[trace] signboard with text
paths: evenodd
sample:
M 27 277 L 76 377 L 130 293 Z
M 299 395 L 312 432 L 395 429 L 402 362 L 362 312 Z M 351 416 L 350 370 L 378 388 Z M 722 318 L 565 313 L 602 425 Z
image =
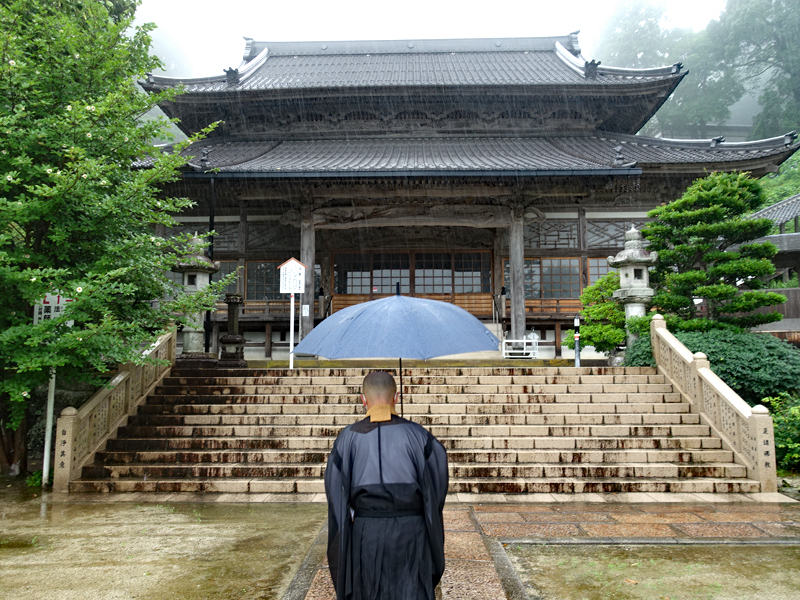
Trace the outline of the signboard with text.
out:
M 68 303 L 74 301 L 59 294 L 47 294 L 45 298 L 37 302 L 34 306 L 34 324 L 53 319 L 59 317 L 66 307 Z M 68 325 L 71 326 L 73 322 L 69 322 Z
M 292 258 L 278 267 L 280 271 L 280 294 L 286 294 L 303 293 L 305 284 L 305 278 L 306 266 L 296 259 Z

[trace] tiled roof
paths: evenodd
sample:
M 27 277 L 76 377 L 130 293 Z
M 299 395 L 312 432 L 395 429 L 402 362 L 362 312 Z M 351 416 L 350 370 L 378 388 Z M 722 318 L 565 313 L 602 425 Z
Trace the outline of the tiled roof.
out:
M 181 84 L 187 93 L 207 93 L 236 91 L 379 87 L 582 85 L 622 85 L 680 77 L 678 66 L 644 70 L 598 68 L 596 77 L 586 77 L 583 72 L 585 60 L 580 56 L 576 40 L 567 35 L 562 38 L 535 38 L 452 40 L 425 40 L 409 42 L 329 42 L 285 43 L 249 42 L 250 54 L 230 81 L 226 75 L 194 79 L 177 79 L 151 76 L 144 84 L 147 89 L 157 89 Z
M 749 219 L 766 218 L 770 219 L 777 224 L 781 224 L 791 220 L 800 215 L 800 193 L 763 209 L 750 215 Z
M 786 145 L 781 137 L 755 144 L 718 143 L 711 147 L 710 141 L 680 141 L 630 136 L 601 137 L 595 136 L 574 136 L 546 138 L 493 138 L 479 137 L 422 139 L 418 138 L 399 138 L 266 142 L 244 142 L 198 145 L 186 151 L 195 157 L 190 164 L 198 170 L 218 169 L 220 173 L 257 173 L 290 176 L 308 174 L 426 174 L 504 172 L 556 173 L 560 172 L 605 173 L 629 169 L 648 164 L 725 163 L 734 167 L 736 163 L 780 154 L 798 146 L 791 137 Z M 207 151 L 205 164 L 200 165 L 204 147 Z

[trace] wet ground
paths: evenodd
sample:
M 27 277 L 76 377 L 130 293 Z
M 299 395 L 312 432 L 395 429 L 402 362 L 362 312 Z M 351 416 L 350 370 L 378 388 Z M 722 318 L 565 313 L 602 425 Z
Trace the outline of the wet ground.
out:
M 509 544 L 505 549 L 532 599 L 549 600 L 608 600 L 660 599 L 681 600 L 687 599 L 742 600 L 796 600 L 800 595 L 800 546 L 716 546 L 590 545 L 548 546 L 525 544 Z
M 162 600 L 187 599 L 273 599 L 282 597 L 327 517 L 324 504 L 139 504 L 135 503 L 93 504 L 65 503 L 42 505 L 37 501 L 18 502 L 5 495 L 0 510 L 0 597 L 5 600 L 132 599 Z
M 495 497 L 455 494 L 448 498 L 445 513 L 447 569 L 438 593 L 439 600 L 622 599 L 768 598 L 775 600 L 800 598 L 800 504 L 781 494 L 669 494 L 499 495 Z M 333 594 L 325 562 L 325 495 L 184 494 L 50 495 L 44 504 L 36 489 L 0 480 L 0 598 L 11 600 L 128 599 L 231 599 L 332 600 Z

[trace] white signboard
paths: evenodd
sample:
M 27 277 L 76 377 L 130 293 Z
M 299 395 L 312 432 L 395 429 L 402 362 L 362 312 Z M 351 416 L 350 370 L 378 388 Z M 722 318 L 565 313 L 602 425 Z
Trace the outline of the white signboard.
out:
M 36 303 L 34 307 L 34 324 L 59 317 L 66 307 L 68 303 L 74 301 L 58 294 L 47 294 L 45 298 Z M 71 320 L 67 325 L 72 326 Z
M 280 271 L 280 293 L 285 294 L 303 293 L 304 290 L 306 266 L 296 259 L 292 258 L 278 267 Z

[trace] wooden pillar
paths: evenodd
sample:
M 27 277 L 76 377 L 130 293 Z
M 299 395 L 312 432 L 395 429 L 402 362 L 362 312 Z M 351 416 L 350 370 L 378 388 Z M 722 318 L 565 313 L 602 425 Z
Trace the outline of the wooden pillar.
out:
M 268 322 L 265 326 L 265 357 L 271 358 L 272 346 L 272 324 Z
M 555 343 L 555 358 L 561 358 L 562 347 L 561 342 L 562 335 L 561 328 L 561 323 L 556 322 L 554 327 Z
M 497 227 L 495 230 L 493 242 L 493 264 L 492 293 L 495 295 L 499 295 L 504 284 L 502 241 L 504 230 Z
M 301 254 L 300 261 L 307 267 L 304 291 L 300 300 L 300 309 L 302 332 L 303 336 L 307 335 L 314 327 L 314 309 L 313 304 L 316 291 L 314 285 L 315 251 L 315 231 L 310 211 L 302 215 L 300 228 L 301 238 Z
M 511 304 L 511 339 L 518 340 L 523 338 L 526 326 L 524 284 L 524 222 L 521 207 L 514 207 L 509 233 L 510 290 Z

